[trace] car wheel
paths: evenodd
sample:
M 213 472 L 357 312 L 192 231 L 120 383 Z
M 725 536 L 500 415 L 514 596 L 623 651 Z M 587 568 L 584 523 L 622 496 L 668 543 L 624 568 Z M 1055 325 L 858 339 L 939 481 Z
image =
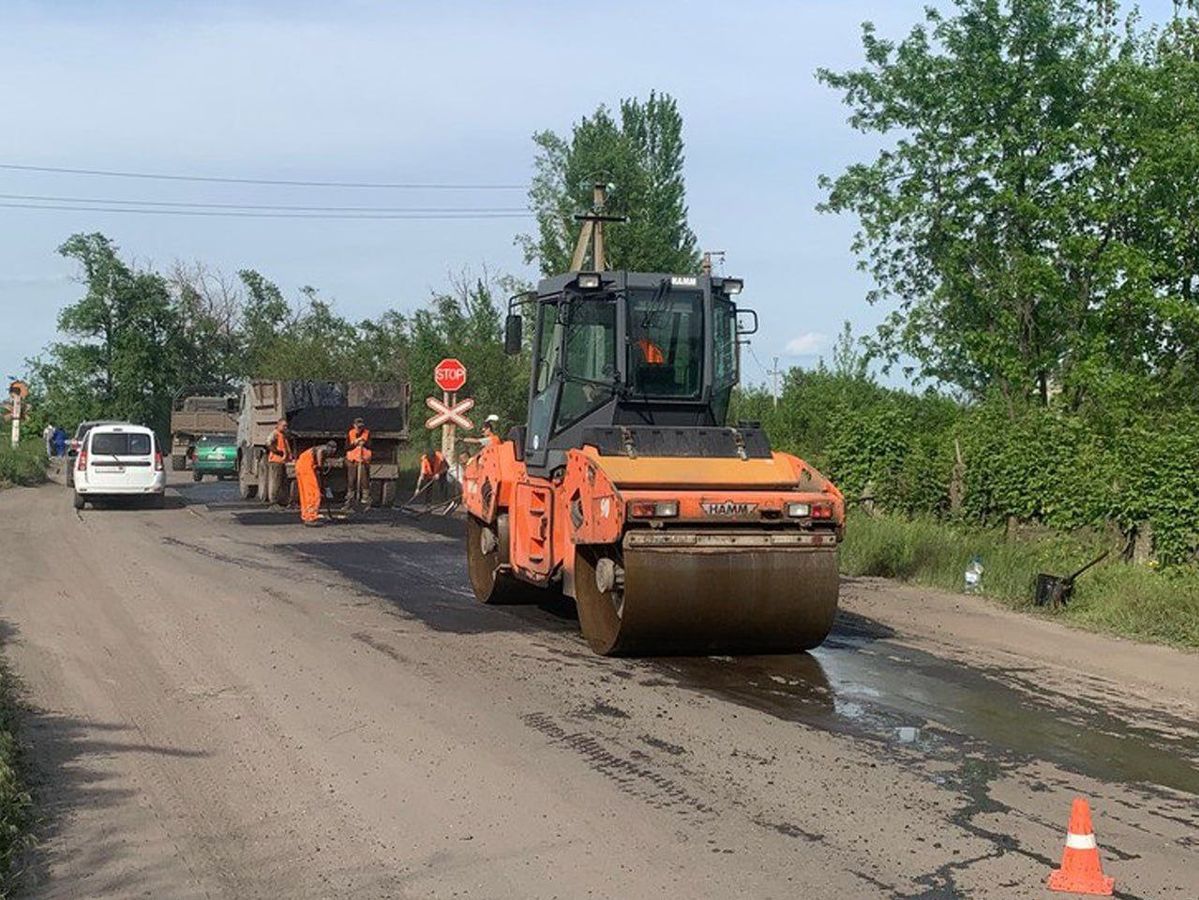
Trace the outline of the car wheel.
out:
M 73 506 L 75 510 L 80 510 L 84 509 L 87 501 L 83 495 L 76 491 L 73 494 Z

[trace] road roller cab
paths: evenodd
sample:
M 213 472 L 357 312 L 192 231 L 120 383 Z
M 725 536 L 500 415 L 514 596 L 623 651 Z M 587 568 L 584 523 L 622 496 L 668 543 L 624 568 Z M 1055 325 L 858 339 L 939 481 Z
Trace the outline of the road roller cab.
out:
M 513 353 L 524 349 L 522 321 L 532 323 L 529 421 L 469 461 L 464 474 L 468 559 L 473 589 L 482 602 L 519 602 L 555 590 L 576 599 L 583 635 L 599 653 L 789 652 L 817 645 L 831 628 L 838 593 L 837 550 L 845 518 L 842 495 L 829 481 L 797 457 L 774 452 L 760 427 L 725 424 L 738 372 L 738 342 L 756 326 L 756 316 L 735 306 L 741 280 L 709 275 L 676 275 L 608 271 L 571 273 L 544 280 L 536 293 L 513 299 L 504 342 Z

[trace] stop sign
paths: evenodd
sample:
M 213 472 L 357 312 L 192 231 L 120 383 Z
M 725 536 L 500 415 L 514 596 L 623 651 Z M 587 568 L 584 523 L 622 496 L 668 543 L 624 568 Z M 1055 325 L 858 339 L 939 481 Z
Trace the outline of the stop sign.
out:
M 439 388 L 447 392 L 455 392 L 463 388 L 466 382 L 467 374 L 466 368 L 457 358 L 446 358 L 437 364 L 434 374 L 435 382 Z

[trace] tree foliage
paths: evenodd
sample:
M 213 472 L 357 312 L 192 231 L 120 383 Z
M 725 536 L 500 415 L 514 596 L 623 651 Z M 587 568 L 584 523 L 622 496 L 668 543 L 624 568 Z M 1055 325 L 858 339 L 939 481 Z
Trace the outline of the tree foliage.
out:
M 179 307 L 173 302 L 165 280 L 157 273 L 131 266 L 119 258 L 115 245 L 100 233 L 72 235 L 58 250 L 79 265 L 86 294 L 61 312 L 57 326 L 65 339 L 50 346 L 49 357 L 34 367 L 38 381 L 47 386 L 47 399 L 65 422 L 110 415 L 144 422 L 159 422 L 168 415 L 173 391 L 185 369 L 184 324 Z
M 612 184 L 607 212 L 629 216 L 629 222 L 604 229 L 609 268 L 666 272 L 692 272 L 698 267 L 696 239 L 688 224 L 683 169 L 682 119 L 675 100 L 670 95 L 651 92 L 647 100 L 627 99 L 620 102 L 618 119 L 604 105 L 574 124 L 568 138 L 546 130 L 533 136 L 538 149 L 529 197 L 537 219 L 537 234 L 520 238 L 528 262 L 536 262 L 544 275 L 568 271 L 579 230 L 575 215 L 591 209 L 593 184 L 597 181 Z
M 1122 20 L 1114 0 L 955 0 L 948 12 L 932 8 L 902 41 L 885 40 L 868 22 L 863 28 L 864 67 L 846 72 L 819 71 L 818 78 L 843 94 L 853 128 L 888 139 L 875 157 L 824 180 L 826 211 L 855 215 L 860 225 L 852 247 L 876 284 L 868 299 L 890 306 L 890 314 L 867 344 L 870 353 L 955 392 L 963 402 L 884 389 L 853 367 L 792 376 L 778 412 L 753 391 L 741 396 L 741 405 L 771 422 L 795 448 L 814 454 L 851 494 L 872 486 L 880 503 L 898 510 L 962 516 L 978 522 L 1032 522 L 1060 529 L 1112 529 L 1131 544 L 1151 533 L 1155 555 L 1166 564 L 1191 560 L 1199 546 L 1199 466 L 1195 463 L 1199 401 L 1199 2 L 1180 0 L 1166 25 L 1145 29 L 1134 15 Z
M 853 246 L 877 285 L 869 299 L 896 304 L 877 336 L 874 349 L 892 361 L 910 358 L 920 376 L 955 385 L 979 398 L 996 389 L 1011 403 L 1033 399 L 1045 404 L 1059 387 L 1073 406 L 1113 393 L 1140 397 L 1148 386 L 1179 378 L 1193 385 L 1195 339 L 1199 336 L 1194 297 L 1199 278 L 1194 202 L 1195 158 L 1196 69 L 1194 20 L 1184 13 L 1164 32 L 1137 33 L 1131 21 L 1119 29 L 1113 4 L 1074 0 L 956 0 L 953 16 L 927 9 L 924 21 L 899 42 L 884 40 L 869 23 L 862 28 L 866 67 L 848 72 L 819 71 L 820 80 L 843 93 L 855 129 L 895 137 L 871 162 L 852 165 L 838 177 L 822 180 L 829 193 L 823 209 L 856 214 L 861 226 Z
M 480 409 L 513 423 L 523 419 L 528 360 L 503 355 L 499 299 L 518 287 L 504 279 L 463 275 L 410 315 L 391 309 L 372 319 L 352 323 L 313 287 L 303 287 L 295 301 L 289 301 L 278 286 L 256 270 L 244 269 L 231 278 L 200 264 L 175 264 L 166 276 L 125 262 L 112 242 L 100 233 L 72 236 L 59 251 L 78 263 L 85 296 L 63 310 L 58 323 L 62 337 L 32 364 L 38 425 L 48 420 L 69 427 L 87 418 L 121 418 L 150 425 L 165 435 L 174 394 L 186 388 L 233 386 L 249 378 L 333 380 L 410 380 L 416 401 L 435 392 L 431 373 L 443 356 L 459 356 L 471 372 L 467 393 L 474 396 Z

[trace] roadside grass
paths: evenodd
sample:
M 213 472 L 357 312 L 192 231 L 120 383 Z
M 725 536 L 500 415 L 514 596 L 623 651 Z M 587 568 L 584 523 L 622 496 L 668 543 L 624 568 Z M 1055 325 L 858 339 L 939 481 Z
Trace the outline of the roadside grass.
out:
M 33 810 L 31 797 L 25 785 L 23 761 L 17 732 L 19 721 L 19 686 L 5 663 L 0 659 L 0 899 L 12 896 L 20 877 L 19 861 L 32 843 Z
M 951 524 L 931 519 L 855 513 L 848 518 L 840 565 L 846 575 L 885 577 L 960 592 L 964 590 L 964 572 L 972 557 L 979 556 L 984 567 L 981 593 L 1012 607 L 1063 620 L 1087 628 L 1150 641 L 1199 649 L 1199 566 L 1174 567 L 1166 571 L 1107 559 L 1077 581 L 1073 597 L 1065 609 L 1043 610 L 1032 604 L 1036 575 L 1041 572 L 1063 576 L 1073 572 L 1107 548 L 1101 536 L 1046 535 L 1029 538 L 1007 538 L 1002 531 Z
M 45 481 L 47 460 L 45 451 L 40 441 L 26 441 L 13 448 L 8 440 L 0 436 L 0 487 L 14 485 L 34 485 Z

